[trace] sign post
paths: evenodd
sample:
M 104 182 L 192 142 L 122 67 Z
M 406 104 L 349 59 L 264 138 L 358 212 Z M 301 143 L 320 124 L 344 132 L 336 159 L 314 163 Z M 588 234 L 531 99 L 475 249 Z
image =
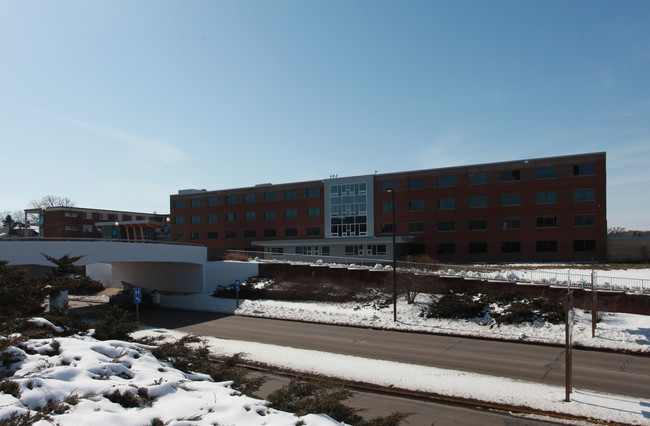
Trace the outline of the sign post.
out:
M 240 280 L 236 280 L 235 283 L 235 287 L 237 308 L 239 308 L 239 300 L 240 284 Z
M 134 302 L 136 307 L 136 322 L 140 323 L 139 322 L 139 306 L 141 302 L 142 298 L 142 289 L 140 288 L 134 288 L 133 291 L 134 298 Z
M 566 300 L 567 300 L 566 307 L 566 322 L 565 335 L 566 339 L 565 358 L 565 402 L 571 402 L 570 394 L 572 393 L 572 353 L 573 331 L 574 314 L 573 309 L 573 295 L 569 282 L 569 287 Z

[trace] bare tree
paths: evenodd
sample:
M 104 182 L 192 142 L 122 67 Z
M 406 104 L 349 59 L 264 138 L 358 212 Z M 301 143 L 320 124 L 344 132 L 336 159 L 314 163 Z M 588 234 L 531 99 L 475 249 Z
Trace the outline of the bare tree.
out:
M 614 237 L 621 236 L 627 232 L 626 228 L 620 227 L 610 227 L 607 232 L 607 236 L 610 237 Z
M 51 195 L 45 195 L 40 201 L 36 200 L 32 200 L 30 203 L 30 207 L 36 209 L 43 207 L 74 207 L 76 204 L 67 197 L 63 197 Z

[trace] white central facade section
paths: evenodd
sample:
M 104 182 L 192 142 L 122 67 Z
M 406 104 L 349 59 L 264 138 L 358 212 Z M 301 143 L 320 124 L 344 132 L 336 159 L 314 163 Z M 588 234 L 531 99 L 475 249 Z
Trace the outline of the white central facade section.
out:
M 374 183 L 373 175 L 344 178 L 337 178 L 324 180 L 325 238 L 339 238 L 374 237 Z

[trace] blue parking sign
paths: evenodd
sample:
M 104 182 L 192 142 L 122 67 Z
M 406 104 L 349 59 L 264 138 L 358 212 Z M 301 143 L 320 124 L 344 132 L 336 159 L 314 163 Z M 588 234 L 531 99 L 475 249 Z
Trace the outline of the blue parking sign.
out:
M 235 288 L 236 292 L 239 292 L 240 290 L 240 280 L 236 280 L 235 283 Z
M 133 291 L 134 299 L 134 303 L 137 304 L 141 303 L 142 295 L 141 288 L 134 288 Z

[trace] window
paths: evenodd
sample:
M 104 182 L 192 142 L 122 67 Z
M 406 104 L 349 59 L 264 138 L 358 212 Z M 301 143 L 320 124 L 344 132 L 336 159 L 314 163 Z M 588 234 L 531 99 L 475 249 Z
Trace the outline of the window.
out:
M 379 245 L 367 245 L 367 254 L 376 256 L 379 255 L 385 255 L 386 253 L 386 245 L 381 244 Z
M 297 228 L 286 228 L 285 231 L 285 236 L 289 237 L 293 237 L 298 235 L 298 231 Z
M 445 176 L 443 177 L 439 177 L 438 180 L 438 186 L 441 187 L 450 187 L 455 185 L 455 177 L 453 176 Z
M 78 231 L 78 226 L 65 226 L 65 230 L 68 231 Z
M 521 222 L 520 218 L 503 218 L 502 221 L 502 229 L 506 230 L 507 229 L 520 229 L 521 227 Z
M 557 227 L 557 217 L 555 216 L 540 216 L 538 217 L 537 218 L 537 228 L 552 228 Z
M 409 201 L 408 207 L 409 211 L 421 211 L 425 210 L 425 201 L 421 200 L 417 200 L 419 201 Z
M 256 218 L 256 213 L 254 212 L 245 212 L 245 221 L 254 221 Z
M 236 237 L 236 231 L 230 230 L 225 232 L 225 238 L 228 239 L 235 239 Z
M 307 212 L 308 217 L 320 217 L 321 213 L 321 209 L 319 208 L 309 208 L 308 207 Z
M 208 216 L 208 223 L 216 223 L 218 220 L 218 215 L 216 214 L 211 214 L 209 215 Z
M 283 254 L 284 252 L 284 248 L 280 247 L 270 247 L 272 248 L 267 248 L 267 251 L 273 254 Z
M 381 233 L 392 233 L 393 231 L 393 224 L 391 223 L 389 224 L 382 224 L 381 227 Z
M 574 165 L 573 170 L 573 174 L 574 176 L 578 176 L 595 175 L 595 164 L 583 164 L 579 165 Z
M 408 189 L 417 189 L 424 188 L 424 180 L 422 179 L 410 179 L 408 182 Z
M 382 203 L 381 205 L 381 209 L 382 213 L 392 213 L 393 209 L 393 204 L 391 203 Z
M 381 192 L 385 192 L 390 189 L 394 191 L 396 187 L 395 182 L 390 181 L 388 182 L 382 182 L 381 185 Z
M 438 223 L 438 231 L 441 232 L 446 232 L 455 231 L 455 221 L 441 221 L 439 222 Z
M 574 226 L 578 227 L 583 226 L 595 226 L 595 214 L 583 214 L 579 215 L 575 215 L 574 218 Z
M 596 241 L 594 240 L 574 240 L 574 251 L 577 252 L 586 252 L 595 251 L 596 249 Z
M 194 240 L 200 240 L 200 233 L 198 232 L 192 232 L 191 235 L 191 239 Z
M 184 223 L 184 217 L 178 217 L 178 216 L 174 218 L 174 223 L 177 225 L 183 225 Z
M 521 242 L 502 242 L 501 245 L 501 252 L 504 253 L 520 253 L 521 251 Z
M 264 215 L 265 220 L 272 220 L 276 219 L 276 211 L 274 210 L 272 211 L 265 211 L 265 217 Z
M 176 200 L 174 204 L 174 207 L 177 208 L 184 208 L 184 200 Z
M 364 246 L 362 245 L 347 245 L 349 246 L 345 246 L 345 255 L 348 256 L 359 255 L 363 255 L 364 253 Z
M 520 194 L 506 194 L 502 195 L 502 206 L 506 206 L 519 205 L 521 204 L 521 199 Z
M 200 216 L 191 216 L 191 223 L 193 224 L 197 224 L 201 222 L 200 220 Z
M 191 199 L 191 207 L 200 207 L 201 205 L 201 200 L 199 199 Z
M 321 196 L 321 192 L 320 188 L 311 188 L 307 189 L 307 197 L 310 198 L 318 198 Z
M 425 223 L 419 222 L 417 223 L 409 223 L 409 231 L 410 233 L 414 233 L 425 232 Z
M 574 201 L 594 201 L 595 199 L 595 189 L 578 189 L 574 190 Z
M 276 199 L 276 192 L 268 192 L 264 194 L 264 201 L 275 201 Z
M 549 191 L 547 192 L 537 192 L 536 197 L 536 203 L 538 204 L 555 203 L 557 202 L 557 192 L 555 191 Z
M 468 182 L 470 185 L 483 184 L 487 183 L 487 174 L 485 173 L 476 173 L 474 174 L 470 174 L 468 178 Z
M 212 198 L 208 198 L 208 206 L 216 206 L 218 205 L 218 201 L 217 197 L 210 197 Z
M 330 200 L 329 223 L 329 236 L 334 237 L 367 236 L 368 222 L 368 205 L 367 192 L 368 182 L 360 181 L 342 184 L 334 184 L 330 186 L 329 193 Z
M 307 235 L 310 236 L 317 236 L 321 235 L 321 228 L 319 227 L 308 227 L 307 230 Z
M 230 195 L 232 196 L 226 196 L 225 201 L 226 204 L 235 204 L 236 202 L 236 196 L 234 195 Z
M 469 229 L 470 231 L 477 230 L 486 230 L 487 228 L 487 220 L 470 220 L 469 223 Z
M 451 198 L 447 199 L 440 199 L 438 202 L 438 208 L 442 210 L 443 209 L 454 209 L 455 207 L 455 200 L 454 198 Z
M 256 236 L 256 231 L 254 230 L 245 230 L 244 233 L 244 238 L 255 238 Z
M 264 237 L 276 237 L 276 230 L 274 229 L 265 229 L 264 232 Z
M 297 218 L 298 216 L 298 210 L 296 209 L 286 209 L 285 212 L 285 218 Z
M 485 196 L 473 196 L 469 198 L 469 207 L 472 208 L 480 208 L 487 207 L 487 197 Z
M 520 181 L 520 171 L 518 170 L 515 170 L 511 171 L 506 171 L 502 172 L 501 177 L 502 182 Z
M 100 217 L 99 215 L 100 220 L 108 220 L 108 213 L 100 213 Z
M 255 202 L 256 197 L 255 194 L 245 194 L 244 199 L 245 203 L 251 203 Z
M 557 241 L 537 241 L 536 244 L 536 251 L 539 252 L 557 252 Z
M 210 240 L 218 239 L 218 232 L 214 231 L 207 233 L 207 238 Z
M 454 254 L 455 252 L 455 244 L 453 243 L 441 243 L 437 245 L 437 250 L 438 254 Z
M 82 213 L 84 219 L 91 219 L 93 218 L 93 214 L 94 213 L 90 212 L 87 211 Z
M 487 243 L 485 242 L 470 242 L 469 245 L 469 253 L 475 254 L 480 253 L 487 253 Z
M 544 179 L 555 178 L 556 176 L 556 167 L 544 167 L 542 168 L 537 168 L 536 171 L 536 178 L 539 179 Z
M 226 216 L 226 222 L 232 222 L 236 220 L 236 216 L 235 213 L 227 213 Z
M 330 254 L 330 247 L 328 246 L 323 246 L 322 245 L 321 250 L 322 255 L 327 256 L 331 255 Z
M 89 233 L 93 231 L 93 226 L 91 225 L 84 225 L 83 224 L 82 229 L 84 233 Z
M 290 191 L 285 191 L 285 200 L 297 199 L 298 198 L 298 194 L 297 190 L 288 190 Z

